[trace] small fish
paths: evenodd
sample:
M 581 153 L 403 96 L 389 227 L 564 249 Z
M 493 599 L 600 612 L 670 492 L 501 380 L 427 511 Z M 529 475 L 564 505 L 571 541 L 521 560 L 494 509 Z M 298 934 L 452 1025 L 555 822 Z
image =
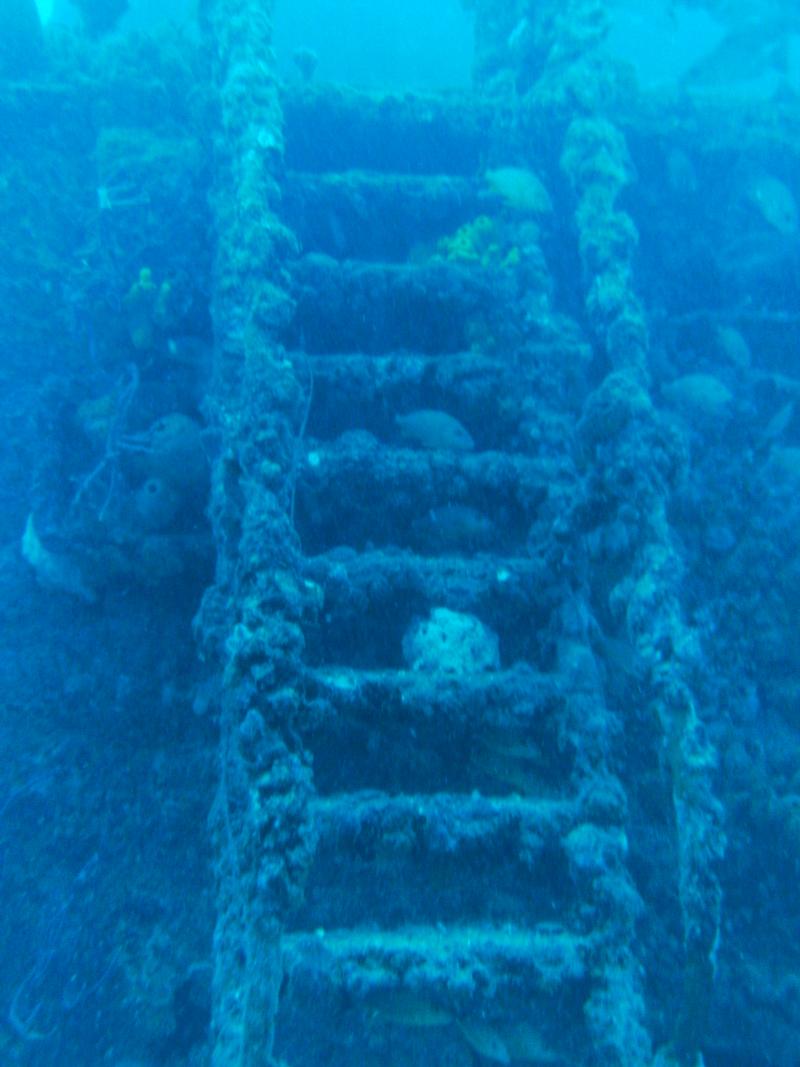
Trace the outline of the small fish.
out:
M 378 1017 L 384 1021 L 411 1028 L 429 1028 L 446 1026 L 454 1020 L 451 1014 L 423 995 L 411 991 L 401 990 L 385 990 L 368 995 L 366 1003 L 368 1008 Z
M 470 434 L 460 421 L 446 412 L 432 409 L 421 409 L 407 414 L 396 416 L 395 421 L 401 436 L 407 443 L 431 450 L 471 451 L 474 447 L 474 441 Z
M 683 415 L 697 422 L 706 422 L 723 417 L 727 412 L 733 398 L 731 393 L 723 383 L 713 375 L 699 373 L 682 376 L 663 386 L 661 392 L 669 404 L 681 411 Z
M 551 213 L 553 209 L 552 201 L 543 183 L 533 171 L 519 167 L 509 166 L 486 171 L 485 179 L 490 189 L 499 196 L 513 209 L 533 215 L 542 215 Z
M 770 175 L 763 174 L 754 178 L 749 185 L 747 191 L 748 197 L 768 224 L 780 233 L 786 236 L 794 235 L 798 229 L 798 210 L 796 201 L 792 193 L 784 183 Z
M 751 352 L 746 340 L 739 330 L 733 327 L 723 325 L 716 328 L 715 337 L 720 354 L 733 365 L 741 369 L 749 368 L 752 362 Z
M 468 1045 L 481 1056 L 496 1063 L 509 1064 L 511 1060 L 507 1046 L 496 1028 L 480 1020 L 458 1020 L 458 1026 L 461 1033 Z
M 84 582 L 80 569 L 70 558 L 52 552 L 43 544 L 35 527 L 32 512 L 28 517 L 21 544 L 22 556 L 32 568 L 39 582 L 43 587 L 72 594 L 89 603 L 95 603 L 97 599 L 95 592 Z

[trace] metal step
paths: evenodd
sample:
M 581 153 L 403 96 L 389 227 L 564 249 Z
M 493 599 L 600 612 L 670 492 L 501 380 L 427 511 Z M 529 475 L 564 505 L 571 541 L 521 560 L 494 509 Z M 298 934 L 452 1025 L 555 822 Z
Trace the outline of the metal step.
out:
M 321 252 L 339 259 L 358 259 L 374 261 L 403 261 L 433 250 L 441 237 L 452 235 L 461 226 L 487 209 L 487 195 L 478 179 L 455 176 L 451 174 L 429 175 L 390 174 L 375 171 L 350 170 L 332 173 L 288 172 L 284 177 L 282 204 L 283 217 L 296 235 L 304 252 Z
M 509 671 L 457 676 L 436 676 L 414 671 L 357 671 L 350 668 L 329 668 L 308 673 L 303 684 L 308 711 L 303 729 L 303 739 L 313 758 L 316 785 L 321 796 L 357 790 L 379 790 L 385 794 L 436 794 L 446 790 L 464 795 L 519 796 L 552 802 L 572 798 L 578 786 L 572 776 L 575 752 L 568 738 L 566 696 L 556 677 L 543 676 L 521 664 Z
M 512 357 L 504 353 L 489 356 L 476 351 L 437 355 L 398 353 L 379 355 L 339 353 L 309 357 L 301 353 L 289 354 L 298 365 L 306 362 L 313 381 L 313 398 L 307 430 L 309 437 L 328 440 L 351 430 L 366 430 L 385 442 L 401 441 L 396 417 L 420 409 L 439 409 L 460 420 L 483 449 L 505 449 L 516 453 L 553 456 L 563 453 L 574 429 L 574 414 L 563 410 L 563 366 L 586 363 L 586 355 L 562 344 L 543 344 L 527 349 L 524 356 Z M 557 412 L 546 402 L 548 387 L 557 377 L 561 410 Z
M 285 163 L 290 170 L 318 171 L 342 171 L 356 168 L 395 173 L 472 175 L 479 170 L 488 151 L 493 110 L 485 99 L 464 93 L 440 94 L 370 92 L 344 86 L 310 85 L 284 87 L 281 100 L 285 124 Z
M 371 551 L 359 554 L 342 548 L 306 561 L 305 575 L 320 587 L 321 609 L 318 621 L 306 630 L 310 663 L 348 664 L 362 668 L 403 666 L 402 639 L 415 618 L 426 617 L 433 608 L 443 607 L 459 612 L 474 614 L 500 637 L 500 663 L 510 666 L 522 660 L 548 666 L 551 654 L 547 629 L 563 592 L 559 579 L 548 572 L 546 561 L 510 556 L 477 555 L 426 557 L 407 551 Z
M 556 923 L 522 927 L 508 925 L 410 926 L 391 932 L 364 929 L 324 931 L 287 936 L 284 946 L 285 981 L 278 1026 L 277 1051 L 291 1062 L 392 1067 L 483 1062 L 574 1063 L 587 1059 L 590 1046 L 584 1015 L 591 977 L 593 938 Z
M 497 269 L 436 259 L 420 264 L 370 263 L 360 260 L 341 260 L 325 255 L 309 253 L 295 263 L 292 273 L 295 312 L 283 338 L 287 346 L 314 354 L 348 351 L 382 354 L 404 349 L 431 354 L 463 351 L 478 330 L 488 337 L 492 331 L 491 310 L 497 306 L 498 286 Z
M 576 908 L 579 897 L 571 877 L 563 838 L 581 821 L 581 805 L 575 800 L 484 797 L 478 794 L 389 795 L 377 791 L 336 795 L 315 801 L 312 813 L 320 837 L 302 908 L 294 920 L 298 928 L 375 924 L 383 929 L 423 922 L 461 923 L 486 920 L 527 924 L 563 917 Z
M 485 524 L 490 533 L 485 539 L 489 548 L 507 554 L 521 554 L 531 525 L 556 485 L 564 501 L 564 485 L 576 482 L 573 465 L 568 457 L 535 457 L 496 451 L 457 452 L 438 449 L 395 447 L 364 431 L 352 431 L 331 442 L 305 441 L 305 454 L 298 466 L 296 493 L 296 525 L 306 554 L 315 555 L 341 544 L 361 551 L 371 546 L 417 547 L 425 554 L 436 554 L 441 529 L 454 518 L 452 507 L 466 508 L 464 523 L 477 533 Z M 464 548 L 473 551 L 484 546 L 477 542 Z

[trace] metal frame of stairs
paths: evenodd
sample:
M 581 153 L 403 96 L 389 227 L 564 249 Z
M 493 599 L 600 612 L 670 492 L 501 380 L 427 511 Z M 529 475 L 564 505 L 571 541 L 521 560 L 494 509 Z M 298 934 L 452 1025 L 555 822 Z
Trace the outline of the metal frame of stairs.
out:
M 626 792 L 619 746 L 626 724 L 608 683 L 616 668 L 596 619 L 598 592 L 589 546 L 603 508 L 635 533 L 613 590 L 617 623 L 649 679 L 646 698 L 668 741 L 677 821 L 678 902 L 686 943 L 686 990 L 668 1055 L 692 1063 L 698 1056 L 703 1001 L 719 922 L 719 819 L 682 650 L 691 638 L 678 609 L 679 562 L 664 513 L 669 484 L 651 464 L 655 425 L 647 391 L 647 341 L 623 240 L 629 221 L 617 211 L 606 160 L 625 146 L 613 126 L 579 115 L 567 127 L 562 166 L 574 193 L 592 339 L 556 307 L 546 265 L 523 295 L 487 269 L 432 259 L 409 263 L 415 229 L 421 242 L 473 216 L 479 201 L 463 165 L 447 172 L 447 159 L 480 159 L 483 100 L 470 125 L 461 106 L 397 99 L 359 105 L 312 88 L 282 100 L 270 54 L 271 3 L 260 0 L 208 0 L 205 16 L 219 99 L 214 202 L 218 247 L 213 308 L 217 355 L 210 410 L 222 443 L 214 471 L 211 509 L 219 572 L 200 613 L 202 636 L 222 678 L 220 785 L 212 817 L 218 917 L 214 948 L 213 1063 L 218 1067 L 290 1064 L 648 1063 L 653 1054 L 638 926 L 644 908 L 629 867 Z M 478 617 L 499 634 L 501 670 L 456 674 L 411 669 L 401 653 L 409 626 L 438 607 Z M 394 415 L 430 404 L 431 396 L 475 433 L 475 452 L 415 448 L 396 437 Z M 438 544 L 424 520 L 452 502 L 490 516 L 498 537 L 476 549 L 464 532 Z M 511 333 L 473 352 L 465 329 L 488 299 Z M 609 374 L 592 377 L 592 343 L 607 353 Z M 398 166 L 401 151 L 430 167 Z M 603 302 L 604 279 L 623 299 Z

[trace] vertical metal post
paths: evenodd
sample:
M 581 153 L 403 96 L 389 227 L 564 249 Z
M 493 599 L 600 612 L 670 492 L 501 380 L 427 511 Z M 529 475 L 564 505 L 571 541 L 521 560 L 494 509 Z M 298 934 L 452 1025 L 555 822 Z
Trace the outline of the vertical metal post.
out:
M 287 503 L 294 474 L 298 416 L 303 408 L 303 390 L 280 344 L 280 332 L 292 310 L 283 272 L 295 242 L 275 214 L 280 192 L 275 177 L 283 152 L 282 118 L 271 43 L 272 0 L 206 0 L 203 16 L 217 104 L 213 193 L 216 248 L 212 310 L 215 338 L 215 372 L 207 410 L 220 445 L 213 469 L 210 513 L 217 547 L 217 580 L 205 596 L 198 628 L 219 672 L 220 754 L 219 786 L 210 821 L 215 867 L 217 918 L 215 929 L 212 1026 L 214 1067 L 264 1067 L 272 1063 L 281 978 L 281 936 L 288 915 L 300 898 L 313 844 L 308 804 L 312 791 L 310 766 L 291 725 L 299 711 L 302 638 L 299 622 L 309 595 L 299 575 L 299 550 Z

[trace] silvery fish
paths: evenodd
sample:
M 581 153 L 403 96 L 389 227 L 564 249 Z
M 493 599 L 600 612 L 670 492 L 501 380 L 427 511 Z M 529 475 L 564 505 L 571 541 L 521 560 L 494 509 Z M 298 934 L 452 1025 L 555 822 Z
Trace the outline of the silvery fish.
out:
M 749 184 L 747 191 L 748 198 L 766 222 L 778 232 L 787 236 L 794 235 L 798 229 L 798 210 L 796 201 L 790 189 L 781 181 L 770 175 L 762 174 L 754 177 Z
M 512 208 L 534 215 L 549 214 L 553 209 L 550 197 L 543 183 L 534 172 L 524 168 L 509 166 L 487 171 L 485 177 L 487 183 L 492 191 L 498 195 Z
M 719 325 L 715 331 L 715 337 L 720 356 L 733 365 L 741 369 L 750 367 L 752 358 L 749 346 L 741 332 L 732 326 Z
M 429 409 L 421 409 L 407 414 L 396 416 L 395 421 L 401 436 L 407 443 L 429 449 L 441 449 L 455 451 L 471 451 L 474 447 L 474 442 L 470 434 L 458 419 L 444 411 Z

